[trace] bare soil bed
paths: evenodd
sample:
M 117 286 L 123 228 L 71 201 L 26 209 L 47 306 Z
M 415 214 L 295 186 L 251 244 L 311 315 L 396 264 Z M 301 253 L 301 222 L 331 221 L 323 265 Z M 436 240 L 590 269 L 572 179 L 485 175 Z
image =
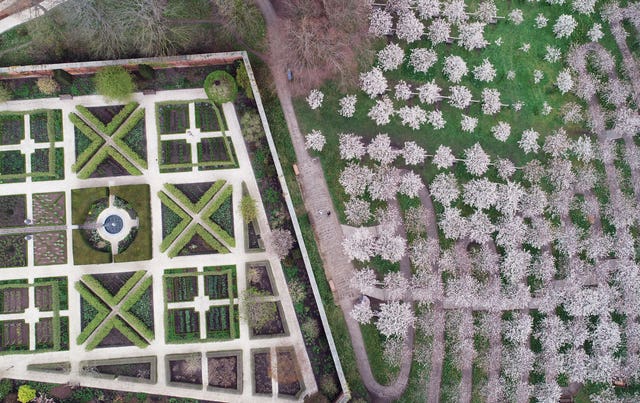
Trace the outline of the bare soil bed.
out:
M 100 282 L 111 295 L 115 295 L 136 272 L 126 272 L 122 273 L 103 273 L 91 275 L 95 278 Z
M 198 202 L 211 187 L 213 184 L 213 182 L 200 182 L 202 183 L 179 184 L 173 185 L 178 189 L 194 204 Z
M 298 377 L 297 364 L 295 354 L 291 351 L 277 351 L 277 364 L 278 386 L 278 393 L 283 395 L 294 396 L 301 390 L 301 386 Z
M 285 333 L 284 329 L 284 325 L 280 314 L 280 310 L 278 308 L 276 311 L 276 317 L 272 320 L 268 322 L 263 326 L 259 328 L 252 327 L 254 335 L 258 336 L 279 335 Z M 277 304 L 274 302 L 263 302 L 260 304 Z
M 1 337 L 2 343 L 0 351 L 9 350 L 17 350 L 28 349 L 29 343 L 29 327 L 23 320 L 15 320 L 13 321 L 6 321 L 2 322 L 2 332 Z
M 105 125 L 106 125 L 112 121 L 114 116 L 116 116 L 124 107 L 124 105 L 116 105 L 112 106 L 108 106 L 92 107 L 86 108 L 95 116 Z
M 57 192 L 55 193 L 39 193 L 33 194 L 33 219 L 35 225 L 65 225 L 65 192 Z
M 253 354 L 254 364 L 254 392 L 260 394 L 272 394 L 271 367 L 270 356 L 270 352 L 262 352 Z
M 96 169 L 90 176 L 90 178 L 116 177 L 119 176 L 126 176 L 130 175 L 128 171 L 123 167 L 114 159 L 111 157 L 107 157 Z
M 52 308 L 52 295 L 53 289 L 51 285 L 45 286 L 35 286 L 35 306 L 41 311 L 50 311 Z
M 209 357 L 208 360 L 209 386 L 227 389 L 238 389 L 237 379 L 238 363 L 237 356 L 228 356 L 226 357 Z
M 96 368 L 99 373 L 107 374 L 117 376 L 125 376 L 134 378 L 151 379 L 151 363 L 147 362 L 145 363 L 132 363 L 128 364 L 108 365 L 97 365 Z
M 192 238 L 178 254 L 178 256 L 188 256 L 206 254 L 215 254 L 219 252 L 211 247 L 199 234 L 195 234 Z
M 170 381 L 175 382 L 202 385 L 202 370 L 199 356 L 195 356 L 192 358 L 169 361 L 170 371 Z
M 38 348 L 53 348 L 53 323 L 52 318 L 42 318 L 35 324 L 36 338 L 36 344 Z
M 264 292 L 270 295 L 274 295 L 273 290 L 266 265 L 251 265 L 248 270 L 247 280 L 248 282 L 248 286 L 262 292 Z
M 24 221 L 26 218 L 26 195 L 10 195 L 8 196 L 0 196 L 0 227 L 8 227 L 25 226 Z
M 134 345 L 127 337 L 118 330 L 113 328 L 105 338 L 98 344 L 98 348 L 114 347 L 118 347 L 133 346 Z

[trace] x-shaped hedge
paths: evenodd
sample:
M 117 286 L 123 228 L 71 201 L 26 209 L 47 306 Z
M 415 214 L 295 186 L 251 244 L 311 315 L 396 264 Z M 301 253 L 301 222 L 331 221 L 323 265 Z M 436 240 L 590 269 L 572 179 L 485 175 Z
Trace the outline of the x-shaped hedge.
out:
M 147 169 L 147 161 L 127 145 L 123 139 L 140 121 L 144 116 L 144 108 L 137 109 L 138 104 L 133 102 L 126 105 L 106 126 L 85 107 L 80 105 L 76 108 L 80 114 L 70 113 L 69 118 L 78 130 L 92 142 L 78 157 L 71 169 L 77 173 L 79 178 L 87 179 L 106 158 L 111 157 L 123 167 L 130 175 L 141 175 L 141 169 Z
M 165 184 L 165 190 L 158 193 L 159 197 L 164 205 L 170 209 L 181 218 L 180 222 L 163 240 L 160 246 L 162 252 L 169 250 L 168 257 L 175 257 L 187 245 L 194 235 L 199 235 L 208 245 L 219 253 L 229 253 L 229 247 L 235 247 L 235 239 L 210 218 L 231 195 L 234 188 L 230 185 L 225 186 L 226 180 L 217 180 L 195 204 L 181 191 L 172 184 Z
M 90 275 L 83 275 L 80 282 L 76 283 L 75 287 L 86 302 L 96 309 L 97 313 L 91 321 L 82 331 L 76 340 L 79 345 L 89 340 L 86 346 L 86 350 L 92 350 L 106 337 L 113 328 L 119 330 L 127 339 L 140 348 L 146 347 L 154 338 L 154 332 L 145 325 L 140 319 L 129 311 L 152 284 L 152 276 L 145 277 L 146 271 L 137 271 L 122 287 L 114 296 L 97 279 Z

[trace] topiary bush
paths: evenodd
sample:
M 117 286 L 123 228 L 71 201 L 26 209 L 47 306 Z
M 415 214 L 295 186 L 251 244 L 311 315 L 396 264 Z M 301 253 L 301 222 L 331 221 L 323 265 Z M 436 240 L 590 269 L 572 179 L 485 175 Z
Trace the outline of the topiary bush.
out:
M 235 79 L 228 73 L 220 69 L 209 74 L 205 79 L 204 88 L 209 99 L 216 104 L 220 105 L 227 102 L 231 102 L 236 99 L 238 90 Z
M 99 70 L 94 77 L 94 80 L 97 92 L 109 100 L 127 100 L 135 90 L 136 88 L 132 75 L 122 66 L 108 66 Z
M 18 394 L 18 401 L 22 403 L 27 403 L 35 399 L 36 395 L 36 390 L 30 386 L 28 385 L 22 385 L 19 387 Z

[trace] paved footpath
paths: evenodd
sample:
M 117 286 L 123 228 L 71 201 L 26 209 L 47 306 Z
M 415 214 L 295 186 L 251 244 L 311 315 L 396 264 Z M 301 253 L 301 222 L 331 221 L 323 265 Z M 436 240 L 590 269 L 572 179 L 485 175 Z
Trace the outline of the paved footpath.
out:
M 359 293 L 351 288 L 349 282 L 355 271 L 353 264 L 343 252 L 342 243 L 344 236 L 336 214 L 318 214 L 319 211 L 325 211 L 329 208 L 333 209 L 333 204 L 320 162 L 316 159 L 310 157 L 305 148 L 303 135 L 300 131 L 285 75 L 285 68 L 277 61 L 269 60 L 269 65 L 293 144 L 300 173 L 299 180 L 306 209 L 310 214 L 310 219 L 316 235 L 316 242 L 323 260 L 325 273 L 328 279 L 332 281 L 335 289 L 335 299 L 343 311 L 356 357 L 356 361 L 360 375 L 366 387 L 375 399 L 381 401 L 391 401 L 401 396 L 407 386 L 409 371 L 403 370 L 394 382 L 386 386 L 379 384 L 373 376 L 359 325 L 349 314 Z M 271 40 L 279 40 L 277 27 L 282 24 L 269 0 L 255 0 L 265 18 Z

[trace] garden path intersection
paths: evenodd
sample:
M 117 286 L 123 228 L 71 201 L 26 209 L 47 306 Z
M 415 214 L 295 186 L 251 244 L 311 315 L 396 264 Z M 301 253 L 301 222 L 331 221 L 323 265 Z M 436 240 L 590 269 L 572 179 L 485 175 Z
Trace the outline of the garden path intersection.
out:
M 79 96 L 72 99 L 47 99 L 11 101 L 0 106 L 0 111 L 26 111 L 55 108 L 62 111 L 64 140 L 55 144 L 64 150 L 64 180 L 36 181 L 26 178 L 25 182 L 0 184 L 0 195 L 25 195 L 25 217 L 34 218 L 33 194 L 65 192 L 66 225 L 27 225 L 17 228 L 0 228 L 0 236 L 16 234 L 20 236 L 55 231 L 65 233 L 67 263 L 39 266 L 34 265 L 34 240 L 27 241 L 27 267 L 9 267 L 0 269 L 0 280 L 25 279 L 30 285 L 40 278 L 66 277 L 68 286 L 68 309 L 60 310 L 59 315 L 68 318 L 69 351 L 53 351 L 2 355 L 0 377 L 36 380 L 43 380 L 43 374 L 26 369 L 31 364 L 70 362 L 70 374 L 46 373 L 47 381 L 58 383 L 80 383 L 85 386 L 222 401 L 275 401 L 278 396 L 278 382 L 274 374 L 272 381 L 273 395 L 255 395 L 254 391 L 252 349 L 268 349 L 271 353 L 271 368 L 277 372 L 277 348 L 290 348 L 295 352 L 305 393 L 313 393 L 317 388 L 279 260 L 272 252 L 246 252 L 244 223 L 239 208 L 239 202 L 243 195 L 243 184 L 261 207 L 260 196 L 233 103 L 223 104 L 221 110 L 228 127 L 226 133 L 235 151 L 236 165 L 213 170 L 202 170 L 195 166 L 187 172 L 161 173 L 158 161 L 162 158 L 157 133 L 156 104 L 165 101 L 177 102 L 207 99 L 203 89 L 161 91 L 152 95 L 134 94 L 132 98 L 144 111 L 148 168 L 137 165 L 143 175 L 79 179 L 70 166 L 76 160 L 75 127 L 68 118 L 69 114 L 77 112 L 77 106 L 94 107 L 123 104 L 116 102 L 107 102 L 101 96 Z M 148 185 L 150 190 L 150 210 L 153 254 L 150 260 L 123 262 L 98 265 L 73 265 L 73 232 L 81 226 L 72 224 L 71 189 L 123 186 L 125 185 Z M 144 276 L 131 288 L 128 295 L 133 295 L 147 278 L 151 278 L 154 337 L 143 340 L 149 345 L 143 349 L 133 346 L 98 348 L 88 351 L 86 347 L 99 332 L 94 333 L 81 345 L 75 341 L 82 332 L 80 294 L 73 288 L 88 275 L 128 273 L 145 270 Z M 170 257 L 159 250 L 163 238 L 163 204 L 157 196 L 169 184 L 213 183 L 221 178 L 232 188 L 234 246 L 224 243 L 230 253 Z M 273 287 L 279 292 L 262 300 L 280 303 L 286 333 L 273 337 L 252 337 L 246 320 L 239 320 L 239 337 L 225 340 L 199 342 L 206 337 L 207 310 L 211 307 L 242 303 L 238 297 L 247 286 L 246 263 L 266 261 L 271 265 Z M 205 295 L 205 275 L 197 275 L 197 292 L 192 301 L 165 302 L 167 293 L 164 281 L 165 268 L 195 268 L 199 274 L 208 266 L 220 266 L 236 265 L 237 294 L 230 300 L 209 299 Z M 157 356 L 157 384 L 134 382 L 123 379 L 109 380 L 83 375 L 80 361 Z M 242 387 L 239 392 L 206 388 L 209 377 L 208 352 L 241 352 Z M 199 317 L 199 336 L 195 342 L 166 344 L 168 309 L 193 308 Z M 201 375 L 204 386 L 182 386 L 169 382 L 171 370 L 166 357 L 170 355 L 198 353 L 202 362 Z M 28 288 L 28 306 L 15 313 L 0 313 L 0 321 L 23 320 L 29 328 L 29 349 L 36 349 L 36 323 L 42 318 L 52 317 L 53 312 L 38 310 L 34 287 Z M 198 139 L 216 136 L 209 133 L 201 134 L 195 126 L 193 107 L 191 102 L 188 133 L 166 135 L 172 139 L 187 139 L 195 162 Z M 122 317 L 127 297 L 110 306 L 104 323 L 112 317 Z M 269 226 L 264 208 L 259 208 L 257 220 L 263 237 L 269 236 Z M 198 225 L 206 226 L 207 217 L 195 214 L 189 226 Z M 33 144 L 23 141 L 16 149 L 32 148 Z M 181 208 L 188 212 L 187 207 L 177 201 Z M 213 199 L 201 210 L 206 211 Z M 105 144 L 112 140 L 105 137 Z

